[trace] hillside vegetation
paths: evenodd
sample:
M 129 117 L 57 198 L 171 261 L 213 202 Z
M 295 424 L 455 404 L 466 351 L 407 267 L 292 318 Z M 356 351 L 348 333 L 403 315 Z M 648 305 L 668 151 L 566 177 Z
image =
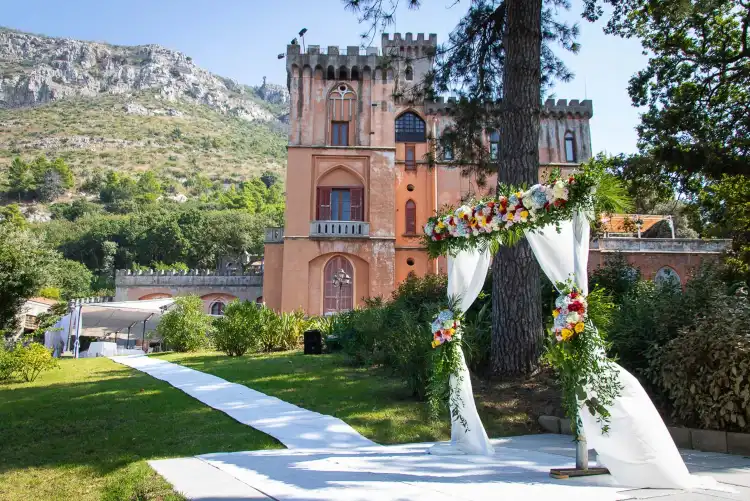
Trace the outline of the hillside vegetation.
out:
M 155 93 L 143 93 L 130 96 L 106 95 L 93 98 L 79 97 L 52 102 L 31 108 L 0 109 L 0 165 L 5 170 L 15 156 L 32 158 L 41 155 L 64 158 L 78 179 L 83 182 L 97 171 L 106 170 L 143 171 L 151 169 L 178 179 L 185 177 L 186 173 L 197 170 L 213 180 L 239 181 L 267 170 L 281 172 L 285 163 L 286 133 L 280 123 L 252 121 L 223 114 L 205 106 L 179 101 L 162 102 Z
M 102 175 L 111 170 L 136 174 L 150 170 L 163 179 L 182 181 L 199 172 L 208 179 L 226 182 L 239 182 L 268 171 L 280 174 L 285 164 L 286 126 L 284 121 L 288 111 L 288 93 L 284 87 L 268 83 L 252 87 L 212 73 L 196 65 L 190 56 L 157 45 L 123 46 L 30 34 L 0 27 L 0 183 L 7 179 L 7 169 L 16 156 L 27 162 L 39 156 L 62 159 L 70 166 L 79 190 L 95 175 Z

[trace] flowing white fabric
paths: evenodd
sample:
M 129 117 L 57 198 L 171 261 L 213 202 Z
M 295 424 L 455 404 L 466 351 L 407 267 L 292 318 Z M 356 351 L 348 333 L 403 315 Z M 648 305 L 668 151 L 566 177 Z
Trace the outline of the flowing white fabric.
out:
M 450 382 L 451 401 L 458 402 L 458 410 L 465 423 L 452 415 L 450 444 L 437 444 L 430 449 L 430 454 L 441 455 L 469 454 L 480 455 L 493 455 L 494 451 L 476 409 L 470 377 L 462 350 L 460 350 L 460 367 L 458 377 L 451 375 Z M 488 250 L 461 251 L 456 257 L 448 257 L 448 297 L 459 298 L 459 307 L 462 312 L 466 312 L 481 292 L 490 264 L 490 255 Z
M 623 390 L 610 407 L 611 417 L 609 433 L 603 434 L 595 418 L 583 407 L 579 411 L 589 448 L 596 450 L 600 463 L 608 468 L 615 480 L 623 486 L 646 488 L 674 488 L 678 489 L 703 488 L 717 489 L 717 483 L 713 478 L 690 475 L 665 425 L 650 399 L 636 378 L 617 364 L 613 364 L 618 373 Z M 553 283 L 564 281 L 573 275 L 577 285 L 584 293 L 588 293 L 587 267 L 589 246 L 589 225 L 585 214 L 576 213 L 573 220 L 559 224 L 559 229 L 551 225 L 535 231 L 527 231 L 526 236 L 540 266 Z
M 68 329 L 70 325 L 70 314 L 68 314 L 59 319 L 51 328 L 44 332 L 44 344 L 46 348 L 53 350 L 53 356 L 58 359 L 63 353 L 68 335 Z

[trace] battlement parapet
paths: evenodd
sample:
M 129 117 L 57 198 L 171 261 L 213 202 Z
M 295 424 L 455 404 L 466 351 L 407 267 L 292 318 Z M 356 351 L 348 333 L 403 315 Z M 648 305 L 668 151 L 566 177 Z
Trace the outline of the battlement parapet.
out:
M 383 48 L 395 46 L 428 46 L 437 47 L 437 34 L 429 34 L 426 39 L 424 33 L 418 33 L 415 38 L 411 31 L 404 34 L 398 33 L 393 34 L 392 39 L 389 33 L 383 33 L 381 39 L 381 47 Z
M 320 67 L 325 77 L 329 65 L 333 67 L 337 74 L 340 67 L 351 68 L 355 67 L 359 68 L 361 76 L 364 69 L 368 68 L 372 71 L 381 64 L 378 48 L 374 47 L 368 47 L 362 50 L 359 46 L 348 46 L 344 48 L 337 46 L 328 46 L 326 50 L 322 51 L 319 45 L 309 45 L 306 52 L 301 52 L 301 46 L 297 44 L 287 45 L 286 60 L 287 71 L 290 75 L 295 66 L 300 72 L 306 65 L 313 69 Z
M 541 117 L 558 118 L 570 117 L 589 118 L 593 117 L 593 104 L 591 100 L 572 100 L 568 101 L 564 99 L 556 100 L 552 99 L 548 99 L 543 105 L 541 109 Z M 442 97 L 438 97 L 434 101 L 424 101 L 424 107 L 426 115 L 451 115 L 455 113 L 456 98 L 448 98 L 447 101 Z
M 220 290 L 225 290 L 235 288 L 262 287 L 263 273 L 242 273 L 230 274 L 226 273 L 218 274 L 209 270 L 190 270 L 194 271 L 201 271 L 201 273 L 186 273 L 182 272 L 174 273 L 169 272 L 141 273 L 127 273 L 128 270 L 118 270 L 115 279 L 116 291 L 134 287 L 163 287 L 172 289 L 187 288 L 208 288 Z
M 593 116 L 593 106 L 592 101 L 587 99 L 582 101 L 575 99 L 568 101 L 565 99 L 560 99 L 556 101 L 553 99 L 547 99 L 542 108 L 542 116 L 557 118 L 569 116 L 575 117 L 590 118 Z
M 261 267 L 252 267 L 247 270 L 241 271 L 223 270 L 219 271 L 208 269 L 172 270 L 156 270 L 152 269 L 142 270 L 138 270 L 122 269 L 116 270 L 116 277 L 137 276 L 208 276 L 220 277 L 237 276 L 262 276 L 263 272 Z

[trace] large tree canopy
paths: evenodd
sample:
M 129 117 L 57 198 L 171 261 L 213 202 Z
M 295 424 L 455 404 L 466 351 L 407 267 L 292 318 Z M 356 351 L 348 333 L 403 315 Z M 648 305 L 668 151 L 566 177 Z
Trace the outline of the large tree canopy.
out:
M 642 147 L 663 163 L 665 168 L 688 177 L 698 174 L 718 179 L 725 174 L 750 174 L 750 138 L 750 3 L 746 0 L 606 0 L 615 7 L 605 31 L 627 37 L 638 37 L 649 57 L 648 66 L 631 78 L 629 92 L 634 105 L 648 107 L 638 128 Z M 594 0 L 587 0 L 586 18 L 597 19 L 602 12 Z

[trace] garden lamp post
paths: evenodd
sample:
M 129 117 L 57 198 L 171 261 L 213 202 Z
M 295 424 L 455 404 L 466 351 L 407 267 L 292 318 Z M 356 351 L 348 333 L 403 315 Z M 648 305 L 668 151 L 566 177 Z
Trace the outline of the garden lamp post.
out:
M 340 303 L 341 291 L 344 285 L 351 285 L 351 277 L 341 268 L 333 277 L 333 286 L 337 288 L 336 303 L 336 312 L 340 311 Z

